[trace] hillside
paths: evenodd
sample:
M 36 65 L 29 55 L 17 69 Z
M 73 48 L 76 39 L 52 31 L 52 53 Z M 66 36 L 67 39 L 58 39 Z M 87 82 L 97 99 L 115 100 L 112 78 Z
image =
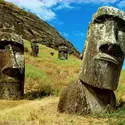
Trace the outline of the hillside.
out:
M 39 44 L 39 53 L 37 58 L 35 58 L 31 56 L 30 55 L 31 50 L 30 49 L 30 42 L 26 41 L 25 42 L 25 48 L 27 48 L 29 52 L 25 53 L 26 72 L 25 77 L 25 92 L 27 93 L 31 93 L 35 94 L 36 90 L 38 95 L 38 91 L 43 94 L 46 95 L 52 94 L 56 92 L 57 92 L 58 95 L 59 88 L 60 89 L 65 85 L 72 80 L 76 79 L 79 71 L 81 60 L 76 57 L 72 55 L 69 55 L 68 60 L 59 60 L 58 57 L 58 51 L 55 50 L 44 45 Z M 54 52 L 54 56 L 51 55 L 50 52 Z M 47 88 L 47 90 L 44 90 L 44 88 Z M 41 84 L 38 84 L 39 83 Z
M 58 44 L 63 43 L 65 43 L 69 50 L 69 54 L 70 53 L 78 57 L 79 57 L 79 53 L 70 42 L 63 38 L 55 28 L 51 26 L 47 23 L 35 15 L 29 12 L 25 11 L 10 3 L 2 1 L 0 1 L 0 31 L 6 31 L 6 27 L 8 32 L 12 32 L 12 31 L 17 33 L 18 34 L 22 35 L 23 38 L 30 41 L 33 39 L 35 39 L 42 44 L 55 49 L 57 50 L 58 48 Z
M 57 59 L 57 54 L 59 53 L 55 50 L 47 47 L 43 45 L 39 44 L 40 50 L 39 56 L 35 58 L 31 56 L 30 55 L 30 42 L 26 41 L 25 42 L 25 48 L 27 48 L 29 52 L 25 52 L 25 62 L 26 66 L 25 77 L 25 96 L 24 100 L 1 100 L 0 103 L 0 125 L 124 125 L 125 121 L 125 105 L 121 106 L 121 108 L 119 104 L 123 104 L 125 101 L 125 70 L 122 71 L 121 74 L 119 85 L 117 90 L 115 91 L 117 99 L 117 104 L 119 107 L 115 112 L 110 114 L 108 113 L 95 114 L 83 116 L 72 115 L 63 113 L 62 114 L 57 112 L 57 107 L 60 93 L 63 87 L 69 83 L 71 81 L 77 79 L 77 78 L 82 61 L 72 55 L 69 55 L 69 59 L 67 60 L 61 60 Z M 54 52 L 54 56 L 50 56 L 50 52 Z

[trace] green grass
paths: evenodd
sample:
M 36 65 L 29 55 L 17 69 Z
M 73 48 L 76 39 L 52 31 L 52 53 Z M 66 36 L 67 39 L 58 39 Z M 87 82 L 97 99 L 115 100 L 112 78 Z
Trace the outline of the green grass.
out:
M 80 66 L 81 62 L 82 61 L 78 61 L 78 59 L 72 57 L 74 56 L 69 55 L 68 58 L 68 60 L 62 60 L 53 58 L 53 63 L 56 63 L 54 64 L 65 66 L 65 65 L 68 66 L 75 65 L 76 66 Z
M 40 94 L 47 95 L 54 95 L 58 96 L 60 93 L 61 89 L 71 81 L 75 79 L 77 79 L 78 74 L 81 62 L 79 59 L 71 55 L 69 55 L 68 60 L 62 60 L 58 59 L 58 51 L 55 50 L 51 48 L 49 48 L 43 45 L 39 44 L 39 52 L 38 57 L 33 57 L 30 55 L 31 49 L 30 42 L 26 40 L 25 39 L 24 45 L 28 50 L 28 52 L 25 52 L 25 94 L 29 96 L 29 93 L 35 93 L 36 96 L 37 94 L 40 96 L 42 95 Z M 54 55 L 52 56 L 51 57 L 50 52 L 54 52 Z M 34 99 L 34 94 L 30 94 L 30 99 L 32 95 Z
M 125 125 L 125 104 L 124 106 L 119 108 L 115 111 L 111 113 L 104 113 L 96 114 L 92 114 L 91 117 L 98 118 L 98 119 L 101 118 L 107 119 L 106 122 L 107 123 L 109 124 L 107 125 Z
M 124 68 L 121 72 L 120 77 L 120 82 L 118 83 L 122 83 L 120 84 L 125 83 L 125 70 Z
M 26 79 L 29 78 L 31 78 L 35 80 L 38 79 L 36 80 L 41 79 L 47 79 L 47 76 L 43 71 L 36 67 L 30 64 L 26 64 L 25 66 L 26 70 L 25 75 Z

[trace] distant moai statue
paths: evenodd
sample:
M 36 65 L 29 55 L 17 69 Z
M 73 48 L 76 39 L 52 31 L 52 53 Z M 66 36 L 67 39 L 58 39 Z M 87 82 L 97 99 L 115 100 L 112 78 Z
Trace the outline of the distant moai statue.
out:
M 82 52 L 79 56 L 79 57 L 82 61 L 84 54 L 83 56 L 85 49 L 84 47 L 82 50 Z
M 32 40 L 31 43 L 31 56 L 37 57 L 39 52 L 39 46 L 38 46 L 36 41 L 34 40 Z
M 115 95 L 113 91 L 117 89 L 120 73 L 125 53 L 125 12 L 119 10 L 115 8 L 111 7 L 103 6 L 105 7 L 100 7 L 97 11 L 93 16 L 92 20 L 89 25 L 87 36 L 85 43 L 85 48 L 82 65 L 79 74 L 78 80 L 74 82 L 72 82 L 65 88 L 63 90 L 61 94 L 58 106 L 58 111 L 61 112 L 65 112 L 69 113 L 82 115 L 86 114 L 93 113 L 112 112 L 116 107 L 116 99 Z
M 58 49 L 58 58 L 62 60 L 67 60 L 68 58 L 68 48 L 64 43 L 60 43 L 62 44 L 59 44 Z
M 14 33 L 2 32 L 0 34 L 0 58 L 1 56 L 0 63 L 0 99 L 19 99 L 23 98 L 24 92 L 24 74 L 25 70 L 24 59 L 24 45 L 22 37 Z
M 79 56 L 79 57 L 82 61 L 83 57 L 83 53 L 82 52 Z

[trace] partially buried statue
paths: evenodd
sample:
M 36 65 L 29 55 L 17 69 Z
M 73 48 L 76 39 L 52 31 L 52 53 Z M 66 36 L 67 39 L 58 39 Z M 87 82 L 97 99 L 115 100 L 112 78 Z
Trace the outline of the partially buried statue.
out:
M 59 44 L 58 49 L 58 58 L 62 60 L 67 60 L 68 58 L 68 48 L 64 43 L 60 43 L 62 44 Z
M 37 41 L 32 40 L 34 41 L 31 41 L 31 56 L 37 57 L 39 52 L 39 47 L 36 42 Z
M 112 7 L 108 7 L 104 6 L 105 7 L 100 7 L 97 11 L 93 16 L 92 20 L 89 25 L 87 36 L 85 43 L 85 50 L 83 55 L 83 61 L 79 75 L 78 79 L 76 82 L 72 82 L 65 88 L 64 89 L 61 94 L 58 106 L 58 111 L 61 112 L 65 112 L 69 113 L 82 115 L 92 113 L 106 112 L 110 112 L 114 110 L 116 107 L 116 100 L 115 95 L 113 91 L 117 89 L 120 73 L 123 62 L 125 51 L 125 14 L 124 12 Z
M 25 67 L 24 62 L 24 44 L 22 39 L 21 36 L 18 35 L 13 33 L 1 32 L 3 33 L 0 33 L 0 67 L 0 99 L 19 99 L 23 98 L 24 92 L 24 71 Z

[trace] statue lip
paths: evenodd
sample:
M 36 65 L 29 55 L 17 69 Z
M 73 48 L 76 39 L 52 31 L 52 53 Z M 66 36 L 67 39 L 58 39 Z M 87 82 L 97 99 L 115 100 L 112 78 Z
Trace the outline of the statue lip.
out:
M 114 63 L 114 64 L 119 65 L 119 62 L 113 57 L 105 53 L 100 53 L 95 57 L 93 57 L 97 60 L 102 60 Z

